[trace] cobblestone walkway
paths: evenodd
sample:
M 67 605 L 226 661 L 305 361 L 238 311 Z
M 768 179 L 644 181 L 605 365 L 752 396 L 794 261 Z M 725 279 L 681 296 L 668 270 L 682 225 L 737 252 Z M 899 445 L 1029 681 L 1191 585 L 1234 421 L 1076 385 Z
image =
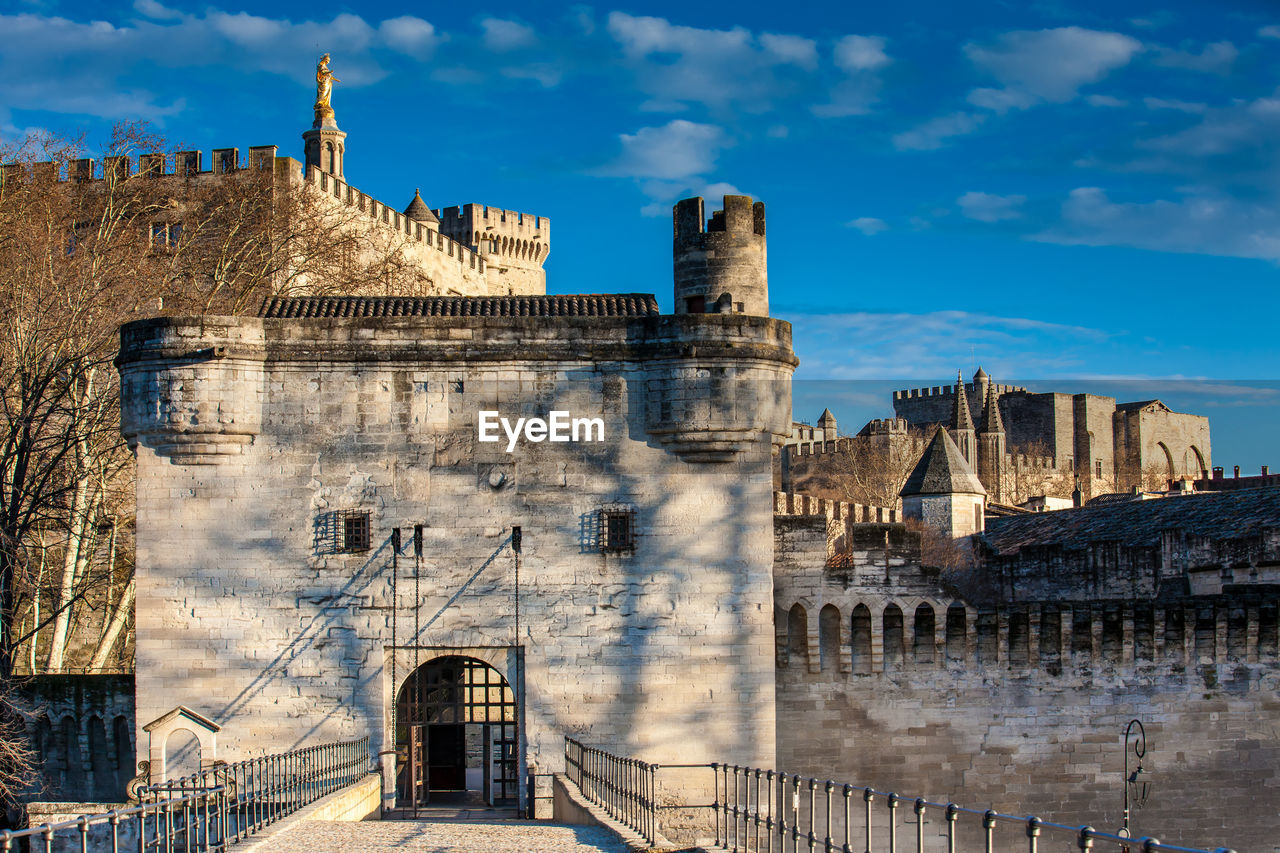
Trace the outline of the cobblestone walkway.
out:
M 304 821 L 287 829 L 256 848 L 257 853 L 335 853 L 392 850 L 416 851 L 420 853 L 557 853 L 627 853 L 627 848 L 615 836 L 600 828 L 543 823 L 397 821 L 354 822 Z

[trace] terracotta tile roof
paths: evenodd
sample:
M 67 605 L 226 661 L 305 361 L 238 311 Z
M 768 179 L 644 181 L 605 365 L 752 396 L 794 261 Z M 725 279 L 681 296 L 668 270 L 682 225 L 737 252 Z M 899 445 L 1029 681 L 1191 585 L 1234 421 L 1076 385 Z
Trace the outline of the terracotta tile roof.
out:
M 1190 534 L 1218 539 L 1228 539 L 1259 535 L 1265 528 L 1280 528 L 1280 486 L 1108 504 L 989 520 L 982 538 L 997 554 L 1012 554 L 1024 547 L 1059 544 L 1072 548 L 1085 548 L 1090 542 L 1118 542 L 1126 546 L 1151 546 L 1159 544 L 1162 530 L 1178 529 Z
M 258 317 L 276 319 L 392 317 L 400 316 L 421 317 L 643 317 L 659 315 L 659 308 L 652 294 L 589 294 L 571 295 L 484 297 L 344 297 L 322 296 L 269 298 L 262 307 Z

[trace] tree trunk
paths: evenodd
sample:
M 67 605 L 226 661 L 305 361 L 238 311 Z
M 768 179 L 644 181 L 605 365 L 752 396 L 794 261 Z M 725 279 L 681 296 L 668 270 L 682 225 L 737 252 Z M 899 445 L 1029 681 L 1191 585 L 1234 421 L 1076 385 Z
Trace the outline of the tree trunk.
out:
M 134 577 L 131 576 L 114 610 L 106 631 L 94 652 L 90 665 L 91 671 L 97 671 L 103 668 L 127 621 L 128 616 L 132 609 L 136 590 Z

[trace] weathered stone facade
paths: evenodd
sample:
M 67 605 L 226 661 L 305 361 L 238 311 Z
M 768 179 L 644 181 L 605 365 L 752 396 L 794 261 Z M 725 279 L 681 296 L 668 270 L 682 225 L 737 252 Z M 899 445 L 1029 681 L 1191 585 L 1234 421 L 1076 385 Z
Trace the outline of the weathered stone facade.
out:
M 1280 707 L 1278 604 L 1274 572 L 1280 556 L 1280 489 L 1253 494 L 1207 495 L 994 520 L 980 541 L 982 561 L 969 577 L 921 567 L 918 536 L 899 525 L 841 525 L 820 514 L 775 518 L 775 581 L 778 675 L 778 760 L 784 769 L 946 801 L 1115 830 L 1120 822 L 1124 727 L 1135 716 L 1145 722 L 1148 741 L 1147 767 L 1159 774 L 1149 805 L 1135 815 L 1136 834 L 1157 834 L 1165 842 L 1264 849 L 1272 844 L 1280 808 L 1280 741 L 1271 722 Z M 929 835 L 943 831 L 937 817 Z
M 963 389 L 968 415 L 979 424 L 988 395 L 993 392 L 1004 428 L 1007 453 L 999 461 L 1006 469 L 1045 467 L 1041 459 L 1050 459 L 1052 468 L 1066 470 L 1079 477 L 1087 497 L 1140 485 L 1144 474 L 1159 475 L 1160 479 L 1197 478 L 1206 476 L 1212 463 L 1208 418 L 1174 411 L 1157 400 L 1117 404 L 1115 398 L 1093 394 L 1033 393 L 1022 387 L 994 384 L 980 368 L 970 383 L 895 391 L 893 397 L 894 415 L 913 424 L 941 424 L 953 429 L 958 389 Z
M 379 750 L 392 749 L 392 697 L 415 665 L 443 655 L 466 655 L 492 664 L 520 694 L 529 768 L 560 770 L 564 734 L 579 735 L 652 760 L 773 763 L 771 461 L 790 424 L 790 327 L 784 322 L 741 314 L 659 315 L 651 297 L 623 296 L 431 300 L 281 300 L 261 318 L 173 318 L 131 324 L 122 331 L 123 423 L 138 458 L 138 721 L 145 722 L 182 703 L 219 722 L 220 756 L 230 760 L 283 744 L 369 733 Z M 562 412 L 603 421 L 604 442 L 478 442 L 479 412 L 493 410 L 510 419 Z M 614 552 L 602 540 L 602 509 L 628 512 L 634 525 L 634 546 Z M 340 547 L 344 519 L 364 518 L 370 534 L 366 551 Z M 514 526 L 522 529 L 518 634 L 516 628 Z M 422 556 L 415 580 L 414 525 L 422 526 Z

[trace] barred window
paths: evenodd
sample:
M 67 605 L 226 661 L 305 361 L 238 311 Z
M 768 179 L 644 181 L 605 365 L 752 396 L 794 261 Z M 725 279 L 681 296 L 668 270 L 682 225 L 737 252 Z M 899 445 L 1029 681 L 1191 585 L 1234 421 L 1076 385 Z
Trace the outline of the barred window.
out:
M 633 509 L 625 507 L 606 507 L 600 511 L 599 539 L 600 551 L 607 553 L 620 553 L 635 550 L 635 514 Z
M 368 511 L 351 510 L 339 512 L 341 542 L 339 550 L 348 553 L 367 551 L 370 547 L 370 515 Z

